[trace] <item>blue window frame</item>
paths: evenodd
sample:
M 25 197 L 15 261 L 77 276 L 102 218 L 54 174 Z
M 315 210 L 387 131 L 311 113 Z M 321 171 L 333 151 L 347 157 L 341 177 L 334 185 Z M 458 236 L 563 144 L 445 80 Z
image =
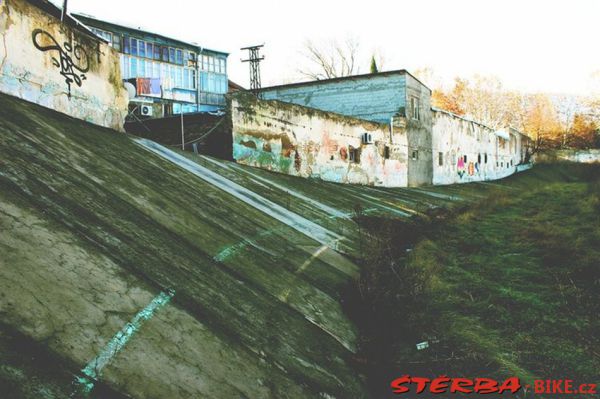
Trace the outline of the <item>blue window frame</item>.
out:
M 126 54 L 130 54 L 130 38 L 127 36 L 126 35 L 123 39 L 123 52 Z
M 137 39 L 133 38 L 131 38 L 131 54 L 137 56 L 138 54 L 138 43 Z
M 146 49 L 145 42 L 140 40 L 138 42 L 138 53 L 140 57 L 145 57 L 146 55 Z
M 137 65 L 138 67 L 137 59 L 135 58 L 131 58 L 130 61 L 131 61 L 130 68 L 130 76 L 133 78 L 138 77 L 138 70 Z

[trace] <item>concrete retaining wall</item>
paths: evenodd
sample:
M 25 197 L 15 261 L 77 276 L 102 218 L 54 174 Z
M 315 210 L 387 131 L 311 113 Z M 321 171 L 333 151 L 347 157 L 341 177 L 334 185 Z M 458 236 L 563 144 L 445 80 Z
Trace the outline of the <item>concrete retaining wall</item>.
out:
M 48 12 L 55 9 L 47 1 L 5 0 L 0 3 L 0 36 L 0 91 L 7 93 L 95 124 L 122 131 L 124 119 L 127 113 L 128 96 L 122 85 L 118 53 L 104 42 L 86 32 L 85 28 L 77 27 L 71 18 L 65 24 Z

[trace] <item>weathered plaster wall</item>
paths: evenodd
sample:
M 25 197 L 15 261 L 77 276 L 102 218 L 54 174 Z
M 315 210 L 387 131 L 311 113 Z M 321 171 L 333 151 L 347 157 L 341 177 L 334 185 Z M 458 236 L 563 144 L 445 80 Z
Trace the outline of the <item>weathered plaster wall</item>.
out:
M 433 110 L 432 142 L 433 154 L 433 184 L 447 184 L 489 180 L 502 178 L 512 174 L 517 170 L 517 165 L 525 161 L 527 138 L 513 129 L 509 129 L 510 140 L 505 140 L 497 136 L 495 131 L 483 125 L 443 111 Z
M 389 123 L 392 116 L 398 113 L 404 116 L 405 104 L 406 73 L 401 72 L 396 73 L 350 77 L 338 80 L 320 81 L 308 84 L 291 85 L 275 87 L 271 89 L 267 88 L 262 91 L 264 99 L 273 99 L 288 102 L 376 122 Z
M 297 176 L 318 178 L 328 181 L 381 186 L 400 187 L 407 185 L 407 161 L 406 157 L 407 137 L 404 127 L 395 128 L 393 137 L 390 137 L 389 126 L 277 101 L 260 101 L 249 95 L 237 95 L 232 99 L 233 157 L 239 163 Z M 363 144 L 361 138 L 364 133 L 371 134 L 373 144 Z M 359 162 L 351 161 L 351 153 L 353 149 L 359 149 Z M 388 152 L 390 159 L 385 159 Z
M 425 86 L 412 76 L 406 75 L 406 119 L 408 139 L 408 147 L 407 151 L 408 161 L 408 186 L 416 186 L 432 184 L 432 130 L 431 91 Z M 418 104 L 418 117 L 416 119 L 411 98 Z
M 123 122 L 127 112 L 128 97 L 126 91 L 122 86 L 118 54 L 105 43 L 81 30 L 61 23 L 59 19 L 50 15 L 33 4 L 24 0 L 5 0 L 0 3 L 0 91 L 13 95 L 92 123 L 118 130 L 123 130 Z

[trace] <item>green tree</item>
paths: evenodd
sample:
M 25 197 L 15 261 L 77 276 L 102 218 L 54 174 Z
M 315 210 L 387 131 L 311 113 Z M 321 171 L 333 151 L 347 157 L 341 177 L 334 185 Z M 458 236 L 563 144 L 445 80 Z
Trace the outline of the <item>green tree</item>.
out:
M 380 72 L 378 70 L 377 64 L 375 58 L 375 56 L 373 55 L 371 60 L 370 69 L 370 73 L 376 73 Z

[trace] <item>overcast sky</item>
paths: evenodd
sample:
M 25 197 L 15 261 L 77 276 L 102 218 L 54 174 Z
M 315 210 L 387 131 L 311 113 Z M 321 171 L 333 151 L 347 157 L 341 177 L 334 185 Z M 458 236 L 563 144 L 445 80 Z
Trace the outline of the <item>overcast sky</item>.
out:
M 600 71 L 600 0 L 445 0 L 381 1 L 377 0 L 345 1 L 305 0 L 296 1 L 254 0 L 239 1 L 129 0 L 69 0 L 69 11 L 87 13 L 99 18 L 136 26 L 189 41 L 194 41 L 203 46 L 229 52 L 229 78 L 248 87 L 248 65 L 239 61 L 245 55 L 238 49 L 243 46 L 265 43 L 262 71 L 263 86 L 293 81 L 298 78 L 298 70 L 305 62 L 301 49 L 308 38 L 316 42 L 337 39 L 341 41 L 350 36 L 358 38 L 362 51 L 361 72 L 368 72 L 370 54 L 378 49 L 386 58 L 384 70 L 401 69 L 413 70 L 427 66 L 448 83 L 456 75 L 468 77 L 475 73 L 496 75 L 510 88 L 532 92 L 541 91 L 556 93 L 587 94 L 592 90 L 600 90 L 600 76 L 594 81 L 591 74 Z M 52 0 L 61 5 L 63 0 Z

